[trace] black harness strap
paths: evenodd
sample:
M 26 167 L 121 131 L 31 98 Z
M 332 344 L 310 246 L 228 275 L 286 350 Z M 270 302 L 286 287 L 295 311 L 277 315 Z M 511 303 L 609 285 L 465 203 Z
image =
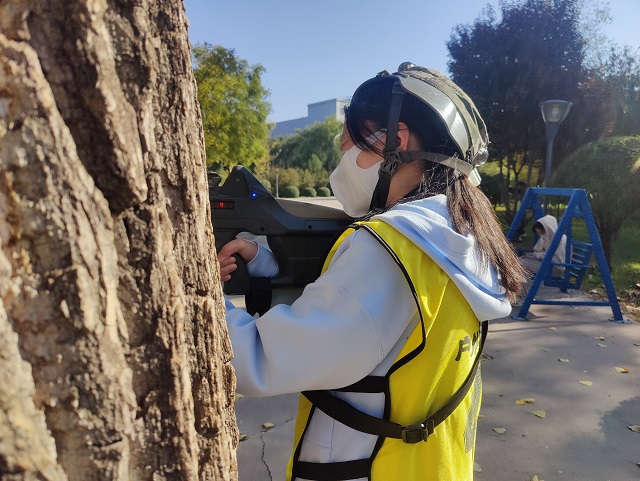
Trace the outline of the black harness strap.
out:
M 373 435 L 397 439 L 401 439 L 406 443 L 411 444 L 427 440 L 428 436 L 433 433 L 434 429 L 454 411 L 467 394 L 475 379 L 488 330 L 488 321 L 482 322 L 480 346 L 472 368 L 464 383 L 446 404 L 419 424 L 405 426 L 389 421 L 371 416 L 355 408 L 346 402 L 324 391 L 306 391 L 302 393 L 316 407 L 337 421 L 355 430 Z
M 372 462 L 369 458 L 360 460 L 346 461 L 320 464 L 311 462 L 297 461 L 296 466 L 296 477 L 307 480 L 320 481 L 337 481 L 350 480 L 368 477 Z

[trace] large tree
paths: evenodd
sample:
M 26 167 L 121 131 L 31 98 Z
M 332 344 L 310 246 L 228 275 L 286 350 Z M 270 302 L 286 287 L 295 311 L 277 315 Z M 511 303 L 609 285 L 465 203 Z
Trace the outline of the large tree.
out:
M 235 449 L 237 438 L 233 402 L 234 382 L 211 226 L 203 139 L 183 3 L 170 0 L 109 1 L 105 0 L 0 0 L 0 480 L 234 480 L 237 476 Z
M 524 170 L 525 166 L 540 165 L 545 149 L 545 131 L 539 108 L 540 101 L 558 98 L 573 101 L 575 105 L 570 117 L 563 125 L 563 144 L 557 147 L 558 154 L 569 152 L 585 142 L 584 128 L 573 129 L 583 133 L 567 137 L 566 131 L 571 129 L 571 123 L 582 118 L 581 111 L 585 106 L 579 99 L 581 82 L 588 78 L 585 66 L 585 41 L 582 34 L 581 0 L 557 0 L 552 2 L 545 0 L 500 1 L 500 20 L 491 7 L 487 7 L 473 24 L 457 26 L 448 45 L 450 59 L 448 66 L 453 79 L 474 98 L 488 126 L 492 143 L 490 147 L 491 157 L 499 162 L 503 181 L 503 200 L 507 201 L 509 187 L 519 180 L 532 184 L 538 183 L 542 178 L 533 176 L 533 169 Z M 506 201 L 508 216 L 512 211 L 512 205 Z M 593 127 L 586 135 L 598 136 Z
M 268 91 L 262 86 L 261 77 L 266 70 L 260 65 L 249 65 L 247 61 L 239 58 L 234 50 L 205 43 L 193 46 L 193 56 L 195 60 L 195 76 L 198 87 L 198 98 L 201 106 L 206 147 L 207 165 L 222 173 L 227 172 L 234 166 L 240 164 L 255 172 L 267 164 L 267 142 L 269 131 L 267 120 L 271 107 L 267 101 Z

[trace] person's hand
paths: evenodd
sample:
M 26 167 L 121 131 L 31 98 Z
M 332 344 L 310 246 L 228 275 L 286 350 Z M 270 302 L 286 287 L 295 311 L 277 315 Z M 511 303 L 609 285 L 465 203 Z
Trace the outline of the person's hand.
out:
M 254 259 L 258 251 L 258 245 L 254 242 L 242 239 L 234 239 L 223 246 L 218 253 L 217 256 L 220 266 L 220 270 L 221 280 L 224 282 L 229 281 L 231 277 L 231 273 L 237 269 L 236 259 L 232 256 L 237 253 L 245 262 L 249 262 Z

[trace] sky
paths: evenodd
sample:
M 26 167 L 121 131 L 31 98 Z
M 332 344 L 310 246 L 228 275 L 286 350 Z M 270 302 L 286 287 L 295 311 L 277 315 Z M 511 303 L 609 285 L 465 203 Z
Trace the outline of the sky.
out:
M 498 6 L 497 0 L 226 0 L 184 0 L 189 21 L 189 37 L 192 44 L 205 42 L 235 50 L 237 56 L 252 65 L 261 64 L 266 70 L 262 77 L 262 85 L 271 92 L 268 99 L 273 108 L 267 120 L 274 122 L 306 117 L 308 104 L 333 99 L 348 99 L 359 84 L 383 70 L 394 72 L 403 61 L 410 61 L 418 65 L 435 68 L 447 74 L 448 53 L 446 45 L 456 25 L 473 23 L 487 4 Z M 608 0 L 612 21 L 603 29 L 603 33 L 617 44 L 640 48 L 640 0 Z

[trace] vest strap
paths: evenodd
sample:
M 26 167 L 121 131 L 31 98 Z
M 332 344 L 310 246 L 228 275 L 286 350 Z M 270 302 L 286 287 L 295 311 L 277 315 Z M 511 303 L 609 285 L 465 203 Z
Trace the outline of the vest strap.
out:
M 345 387 L 335 390 L 342 392 L 374 393 L 382 393 L 387 391 L 388 381 L 385 376 L 366 376 L 366 377 L 355 383 Z
M 368 478 L 372 463 L 372 459 L 362 459 L 360 460 L 347 461 L 328 463 L 320 463 L 297 461 L 295 467 L 295 477 L 307 480 L 318 481 L 338 481 Z
M 464 383 L 445 405 L 420 423 L 412 425 L 405 426 L 369 415 L 355 408 L 346 402 L 330 394 L 326 391 L 306 391 L 302 393 L 313 405 L 337 421 L 353 429 L 372 435 L 400 439 L 405 443 L 412 444 L 422 441 L 427 441 L 428 436 L 433 433 L 434 429 L 448 417 L 457 407 L 467 394 L 473 383 L 477 374 L 480 359 L 488 331 L 488 321 L 483 321 L 481 325 L 481 337 L 479 349 L 471 370 Z

